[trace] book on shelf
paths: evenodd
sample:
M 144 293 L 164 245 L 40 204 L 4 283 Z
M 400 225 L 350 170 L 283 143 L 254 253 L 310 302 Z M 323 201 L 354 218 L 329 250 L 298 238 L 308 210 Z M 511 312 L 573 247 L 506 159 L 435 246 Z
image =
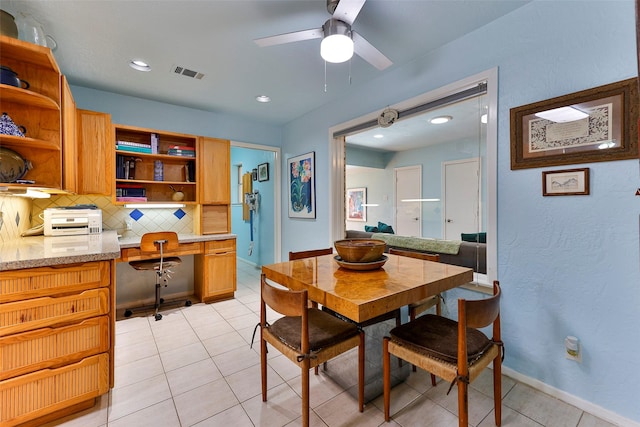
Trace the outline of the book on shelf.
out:
M 169 145 L 169 149 L 183 150 L 194 151 L 195 151 L 195 148 L 191 146 L 170 145 Z
M 116 179 L 135 179 L 135 165 L 136 161 L 141 161 L 141 159 L 134 157 L 117 154 L 116 157 Z
M 141 143 L 129 141 L 121 140 L 116 141 L 116 146 L 142 147 L 140 148 L 151 148 L 152 146 L 151 144 Z
M 176 156 L 191 157 L 195 157 L 195 150 L 187 150 L 173 149 L 169 149 L 167 153 L 169 155 Z
M 146 189 L 140 185 L 139 187 L 133 186 L 129 186 L 118 184 L 116 188 L 116 197 L 146 197 Z
M 157 134 L 156 133 L 152 133 L 150 139 L 151 137 L 151 146 L 152 154 L 157 154 L 159 153 L 158 149 L 159 143 L 159 138 Z
M 147 197 L 137 197 L 129 196 L 127 197 L 123 196 L 116 196 L 116 201 L 119 202 L 147 202 Z
M 141 153 L 152 154 L 152 151 L 150 145 L 149 147 L 127 146 L 120 145 L 116 145 L 116 150 L 123 152 L 132 152 Z

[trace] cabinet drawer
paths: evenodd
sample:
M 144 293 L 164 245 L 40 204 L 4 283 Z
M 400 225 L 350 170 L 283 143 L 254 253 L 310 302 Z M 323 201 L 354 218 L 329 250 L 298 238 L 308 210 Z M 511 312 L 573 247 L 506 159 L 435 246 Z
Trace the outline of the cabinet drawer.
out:
M 236 243 L 235 239 L 227 239 L 221 240 L 209 241 L 205 242 L 204 254 L 210 254 L 234 251 L 236 250 Z
M 109 310 L 109 288 L 99 288 L 72 295 L 57 297 L 45 297 L 17 302 L 8 303 L 0 305 L 0 337 L 16 333 L 23 332 L 64 323 L 74 322 L 97 316 L 108 314 Z
M 85 401 L 109 392 L 109 356 L 105 352 L 85 359 L 77 363 L 54 369 L 47 369 L 0 382 L 0 426 L 12 426 Z
M 0 338 L 0 380 L 6 379 L 38 370 L 79 360 L 92 355 L 108 351 L 109 347 L 109 319 L 106 315 L 101 317 L 89 319 L 74 325 L 56 328 L 45 328 L 34 331 L 12 335 Z
M 4 271 L 0 273 L 0 303 L 15 301 L 60 293 L 72 292 L 99 287 L 110 286 L 110 262 L 102 261 L 62 266 L 58 268 L 54 267 L 46 267 L 21 270 Z

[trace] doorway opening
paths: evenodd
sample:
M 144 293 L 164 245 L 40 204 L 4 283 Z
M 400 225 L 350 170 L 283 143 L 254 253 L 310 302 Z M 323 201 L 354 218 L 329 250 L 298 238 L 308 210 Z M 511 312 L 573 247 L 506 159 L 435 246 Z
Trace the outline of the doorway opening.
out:
M 231 146 L 231 190 L 232 198 L 231 213 L 232 217 L 231 226 L 232 233 L 236 235 L 236 248 L 238 260 L 258 267 L 262 265 L 280 262 L 281 242 L 280 226 L 281 222 L 281 203 L 280 205 L 281 183 L 280 148 L 232 141 Z M 248 216 L 248 208 L 245 204 L 244 193 L 256 193 L 257 201 L 256 209 Z M 244 183 L 242 176 L 249 174 L 248 182 Z M 251 177 L 254 168 L 256 172 L 256 180 Z M 262 175 L 258 176 L 257 171 L 260 167 Z
M 470 185 L 479 199 L 476 210 L 477 226 L 467 232 L 486 232 L 487 258 L 487 275 L 476 275 L 477 283 L 490 284 L 497 276 L 496 182 L 497 154 L 497 69 L 492 69 L 390 107 L 401 112 L 412 112 L 414 118 L 431 119 L 430 113 L 445 105 L 451 105 L 463 99 L 473 98 L 476 104 L 472 106 L 476 119 L 475 138 L 467 140 L 459 137 L 439 147 L 457 150 L 461 156 L 453 158 L 444 156 L 438 158 L 437 164 L 422 165 L 423 173 L 420 200 L 423 209 L 421 236 L 426 237 L 444 238 L 445 219 L 443 176 L 446 161 L 481 158 L 479 169 L 480 176 L 479 183 Z M 364 186 L 349 182 L 349 171 L 354 168 L 372 166 L 354 161 L 353 152 L 363 151 L 361 146 L 353 150 L 350 141 L 364 133 L 377 131 L 377 111 L 330 129 L 331 190 L 337 194 L 343 194 L 348 186 Z M 375 219 L 375 210 L 388 216 L 389 223 L 397 224 L 392 215 L 397 206 L 389 207 L 396 199 L 395 190 L 384 190 L 379 202 L 371 199 L 385 180 L 395 182 L 393 168 L 417 164 L 413 160 L 417 151 L 407 150 L 402 164 L 398 159 L 402 156 L 385 152 L 383 142 L 378 149 L 379 170 L 387 170 L 386 177 L 384 172 L 379 173 L 381 181 L 364 180 L 374 189 L 367 189 L 367 205 L 373 205 L 367 213 L 367 218 Z M 334 240 L 344 238 L 346 230 L 344 198 L 333 198 L 331 202 L 331 233 Z M 388 130 L 403 131 L 402 120 L 398 120 Z M 484 88 L 482 95 L 475 88 L 480 86 Z M 451 124 L 457 123 L 454 116 Z

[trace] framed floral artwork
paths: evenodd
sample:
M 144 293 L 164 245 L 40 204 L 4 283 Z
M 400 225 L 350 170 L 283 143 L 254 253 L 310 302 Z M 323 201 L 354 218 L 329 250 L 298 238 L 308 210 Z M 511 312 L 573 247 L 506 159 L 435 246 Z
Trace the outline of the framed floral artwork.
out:
M 259 182 L 269 181 L 269 164 L 267 163 L 263 163 L 258 165 L 257 176 Z
M 366 188 L 355 188 L 351 189 L 347 189 L 346 196 L 346 211 L 348 221 L 359 221 L 366 222 Z
M 316 219 L 315 190 L 315 152 L 311 152 L 287 159 L 288 167 L 288 216 L 291 218 L 297 218 Z

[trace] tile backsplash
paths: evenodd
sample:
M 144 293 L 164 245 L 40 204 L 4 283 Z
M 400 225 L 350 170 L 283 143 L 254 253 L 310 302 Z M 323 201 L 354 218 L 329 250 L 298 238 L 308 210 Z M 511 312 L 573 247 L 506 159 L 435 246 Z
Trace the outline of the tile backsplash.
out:
M 49 199 L 29 199 L 11 196 L 0 196 L 0 210 L 3 214 L 0 218 L 0 241 L 6 241 L 20 237 L 20 233 L 33 226 L 43 223 L 44 209 L 52 207 L 74 206 L 80 204 L 94 204 L 102 210 L 103 230 L 116 230 L 125 237 L 140 236 L 147 232 L 154 231 L 170 230 L 182 234 L 189 234 L 193 232 L 194 207 L 188 204 L 185 208 L 159 209 L 131 209 L 111 204 L 111 198 L 107 196 L 87 196 L 61 195 L 53 196 Z M 132 231 L 126 231 L 127 221 L 131 224 Z
M 31 227 L 31 199 L 21 197 L 7 196 L 0 196 L 0 242 L 3 242 L 18 238 L 23 231 Z

